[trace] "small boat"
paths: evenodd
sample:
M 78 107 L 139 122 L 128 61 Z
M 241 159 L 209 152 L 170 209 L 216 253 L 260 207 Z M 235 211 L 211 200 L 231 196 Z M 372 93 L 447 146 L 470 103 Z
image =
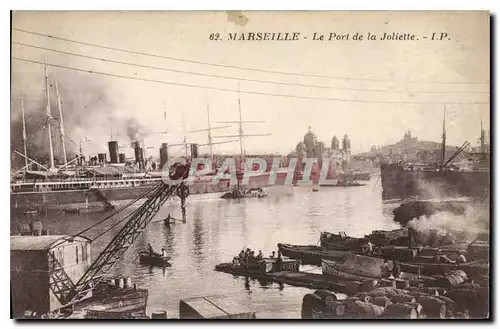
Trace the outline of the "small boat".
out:
M 355 251 L 359 251 L 364 243 L 363 244 L 363 239 L 351 237 L 347 236 L 345 232 L 340 232 L 340 234 L 335 234 L 327 232 L 322 232 L 320 236 L 321 247 L 328 250 L 332 250 Z
M 345 259 L 349 251 L 327 250 L 323 250 L 320 246 L 306 245 L 295 245 L 278 243 L 278 248 L 282 255 L 294 259 L 300 259 L 302 264 L 314 265 L 321 266 L 322 259 L 337 261 L 341 261 Z
M 350 181 L 339 181 L 335 184 L 320 184 L 321 187 L 350 187 L 365 186 L 366 184 Z
M 322 274 L 350 280 L 355 280 L 378 279 L 382 277 L 381 265 L 383 265 L 384 259 L 359 255 L 350 253 L 346 257 L 344 262 L 339 262 L 326 260 L 322 260 Z M 393 267 L 393 261 L 388 261 L 389 268 Z
M 455 263 L 444 263 L 432 262 L 434 263 L 426 262 L 399 262 L 401 270 L 410 273 L 417 273 L 415 269 L 418 269 L 419 273 L 423 275 L 443 275 L 451 271 L 456 270 L 461 270 L 467 273 L 470 278 L 477 278 L 489 274 L 489 263 L 482 261 L 473 261 L 459 264 Z
M 267 273 L 285 271 L 298 272 L 300 267 L 300 263 L 298 260 L 288 259 L 282 259 L 282 263 L 278 265 L 278 261 L 277 258 L 264 258 L 263 260 L 255 261 L 250 261 L 246 266 L 243 264 L 226 263 L 218 264 L 215 268 L 216 271 L 233 274 L 234 275 L 251 276 L 255 276 L 266 275 Z
M 76 214 L 80 213 L 80 209 L 78 208 L 68 208 L 64 209 L 64 211 L 65 213 Z
M 251 188 L 250 190 L 244 191 L 237 189 L 224 193 L 221 197 L 221 198 L 226 199 L 232 199 L 253 198 L 262 198 L 267 196 L 267 194 L 260 188 Z
M 163 257 L 160 255 L 156 253 L 151 255 L 150 253 L 146 251 L 141 251 L 140 254 L 139 260 L 141 264 L 153 265 L 154 266 L 169 267 L 170 265 L 169 261 L 171 257 Z

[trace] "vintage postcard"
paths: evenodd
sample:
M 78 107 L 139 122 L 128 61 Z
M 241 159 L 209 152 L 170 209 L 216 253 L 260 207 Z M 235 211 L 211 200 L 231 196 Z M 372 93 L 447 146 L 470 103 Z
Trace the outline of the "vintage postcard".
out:
M 13 11 L 11 21 L 11 182 L 10 271 L 11 315 L 16 319 L 490 319 L 490 13 L 486 11 L 294 11 L 148 11 Z

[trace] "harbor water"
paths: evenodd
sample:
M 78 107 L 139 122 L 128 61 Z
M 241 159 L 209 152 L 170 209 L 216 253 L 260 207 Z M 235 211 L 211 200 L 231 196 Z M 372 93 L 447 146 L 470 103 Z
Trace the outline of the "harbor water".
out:
M 180 218 L 180 200 L 176 198 L 167 202 L 119 263 L 114 266 L 109 276 L 120 275 L 131 278 L 133 283 L 149 290 L 147 315 L 157 310 L 166 310 L 169 317 L 178 317 L 178 306 L 181 299 L 192 297 L 215 295 L 228 296 L 257 314 L 257 318 L 300 318 L 302 298 L 310 289 L 261 282 L 214 271 L 216 265 L 223 262 L 229 262 L 244 248 L 263 251 L 266 256 L 277 249 L 277 243 L 306 244 L 317 245 L 321 231 L 337 232 L 344 231 L 351 236 L 362 236 L 378 229 L 393 229 L 399 227 L 392 219 L 392 211 L 398 204 L 383 203 L 380 183 L 375 176 L 367 185 L 358 187 L 321 187 L 318 192 L 313 192 L 311 187 L 276 187 L 265 189 L 269 196 L 265 198 L 234 200 L 219 199 L 217 194 L 193 195 L 187 199 L 187 223 L 179 222 L 169 227 L 165 226 L 162 220 L 170 213 L 174 218 Z M 69 214 L 55 210 L 39 218 L 51 234 L 73 234 L 88 227 L 108 215 L 108 213 L 91 213 Z M 171 266 L 165 269 L 140 265 L 138 259 L 138 252 L 145 249 L 149 242 L 158 253 L 164 245 L 171 260 Z M 120 214 L 85 233 L 90 238 L 97 236 L 140 205 L 134 205 Z M 105 247 L 120 225 L 92 243 L 92 260 Z M 16 220 L 25 221 L 24 215 L 17 215 Z M 127 202 L 116 204 L 118 209 Z M 315 268 L 303 268 L 310 271 Z

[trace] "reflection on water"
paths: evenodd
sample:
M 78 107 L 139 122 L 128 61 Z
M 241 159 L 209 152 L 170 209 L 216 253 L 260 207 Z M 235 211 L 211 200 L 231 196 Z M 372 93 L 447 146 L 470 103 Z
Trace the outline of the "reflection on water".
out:
M 310 188 L 302 187 L 287 190 L 277 187 L 268 190 L 270 197 L 259 199 L 229 200 L 220 199 L 215 195 L 198 195 L 189 197 L 187 205 L 187 223 L 177 222 L 168 228 L 161 220 L 171 213 L 174 218 L 181 218 L 179 199 L 167 202 L 136 242 L 124 255 L 124 259 L 117 263 L 110 274 L 128 276 L 141 287 L 149 289 L 148 313 L 157 310 L 167 310 L 169 316 L 177 317 L 179 300 L 185 298 L 208 295 L 222 295 L 229 296 L 256 312 L 258 317 L 299 318 L 302 299 L 309 289 L 232 276 L 228 274 L 215 272 L 214 268 L 218 263 L 230 261 L 243 248 L 248 247 L 268 255 L 277 248 L 277 243 L 282 242 L 296 244 L 317 244 L 321 230 L 334 232 L 343 231 L 352 236 L 361 236 L 376 229 L 392 229 L 398 227 L 392 220 L 392 210 L 396 205 L 384 206 L 381 201 L 381 186 L 372 180 L 367 186 L 344 188 L 320 188 L 319 192 L 312 193 Z M 80 231 L 103 218 L 104 214 L 73 214 L 53 213 L 42 219 L 52 234 L 68 234 Z M 164 245 L 170 258 L 171 267 L 163 268 L 139 265 L 138 252 L 144 250 L 149 242 L 159 252 Z M 93 260 L 117 231 L 116 229 L 92 243 L 92 254 Z M 128 209 L 121 216 L 91 230 L 85 234 L 90 237 L 97 235 L 127 214 Z

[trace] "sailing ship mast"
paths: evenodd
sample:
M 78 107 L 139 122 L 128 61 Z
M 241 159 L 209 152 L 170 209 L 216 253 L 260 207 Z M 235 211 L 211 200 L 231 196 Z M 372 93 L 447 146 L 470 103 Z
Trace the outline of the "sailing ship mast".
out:
M 241 105 L 240 98 L 239 85 L 238 88 L 238 100 L 239 120 L 239 130 L 240 150 L 240 159 L 241 163 L 240 165 L 241 169 L 244 169 L 244 159 L 243 140 L 243 127 L 242 118 Z
M 55 169 L 54 162 L 54 154 L 52 141 L 51 126 L 52 115 L 51 117 L 50 97 L 49 80 L 47 73 L 47 66 L 45 62 L 45 75 L 46 85 L 47 107 L 46 106 L 47 115 L 46 122 L 49 140 L 50 156 L 50 170 L 54 170 Z
M 185 123 L 185 116 L 183 111 L 182 115 L 183 129 L 183 141 L 185 152 L 185 157 L 187 160 L 188 156 L 188 150 L 186 138 Z
M 198 146 L 208 146 L 209 148 L 209 156 L 211 160 L 213 157 L 213 145 L 227 143 L 235 142 L 238 140 L 232 140 L 217 142 L 213 142 L 213 137 L 211 133 L 212 130 L 221 129 L 232 127 L 229 125 L 213 127 L 211 126 L 210 113 L 210 109 L 208 105 L 207 106 L 207 128 L 205 129 L 201 129 L 189 131 L 191 133 L 206 131 L 208 132 L 208 135 L 207 144 L 198 144 Z
M 481 153 L 484 155 L 486 153 L 485 144 L 485 131 L 483 127 L 483 120 L 481 117 L 481 132 L 480 139 Z
M 446 139 L 446 128 L 445 124 L 446 120 L 446 103 L 445 105 L 443 115 L 443 124 L 442 139 L 442 143 L 441 148 L 442 146 L 441 153 L 441 158 L 442 162 L 441 163 L 443 167 L 444 165 L 446 160 L 445 159 Z
M 65 134 L 63 118 L 62 111 L 62 103 L 59 92 L 57 80 L 54 74 L 55 85 L 57 98 L 57 99 L 59 114 L 60 137 L 61 141 L 63 155 L 64 165 L 67 165 L 67 156 L 65 144 Z
M 20 100 L 20 102 L 22 114 L 23 132 L 23 143 L 24 151 L 25 169 L 25 173 L 28 169 L 28 165 L 29 166 L 28 162 L 27 147 L 27 138 L 25 120 L 25 115 L 23 98 L 21 95 Z
M 228 121 L 220 122 L 218 123 L 238 124 L 239 127 L 237 135 L 219 136 L 212 136 L 215 138 L 226 138 L 235 137 L 239 138 L 240 146 L 240 154 L 241 164 L 240 169 L 243 170 L 245 169 L 244 164 L 245 166 L 244 155 L 245 155 L 243 145 L 243 138 L 247 137 L 260 136 L 270 136 L 270 134 L 244 134 L 243 129 L 243 124 L 248 123 L 265 123 L 265 121 L 243 121 L 242 118 L 241 102 L 240 100 L 239 85 L 238 88 L 238 101 L 239 121 Z M 239 181 L 238 179 L 238 190 L 239 188 Z

